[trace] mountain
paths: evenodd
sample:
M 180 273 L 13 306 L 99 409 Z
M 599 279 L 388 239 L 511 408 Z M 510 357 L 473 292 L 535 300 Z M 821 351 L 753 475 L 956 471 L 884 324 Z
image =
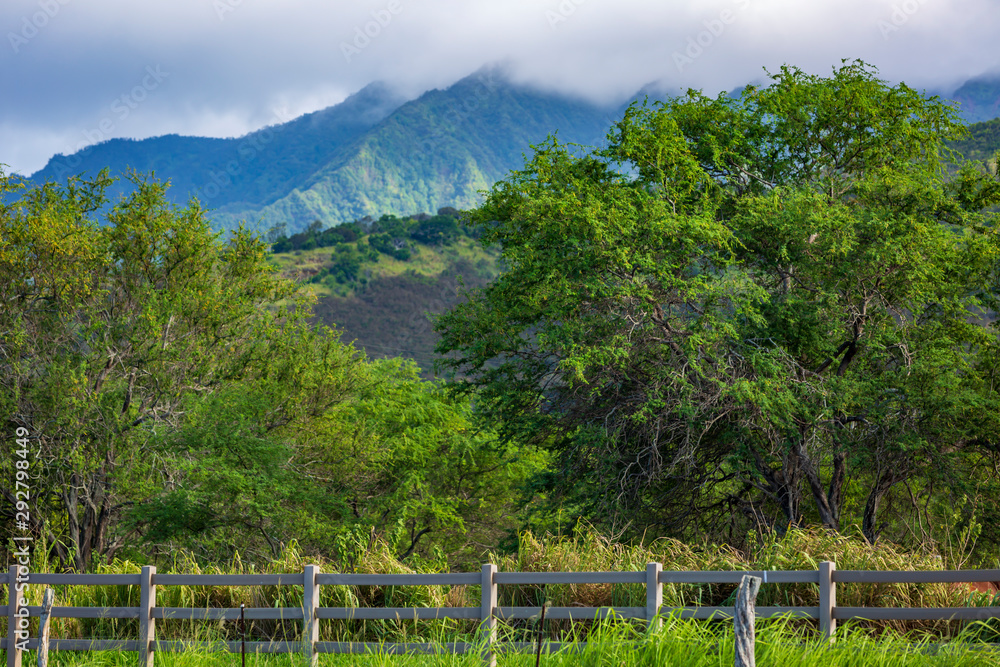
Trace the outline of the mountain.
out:
M 63 180 L 68 176 L 83 173 L 94 174 L 109 167 L 113 176 L 121 176 L 130 168 L 145 173 L 154 172 L 158 178 L 171 180 L 169 195 L 176 203 L 185 203 L 194 195 L 208 208 L 231 207 L 252 211 L 287 195 L 313 174 L 318 165 L 326 164 L 347 144 L 363 134 L 403 103 L 404 99 L 381 83 L 374 83 L 349 97 L 341 104 L 279 124 L 269 126 L 239 138 L 223 139 L 169 135 L 141 140 L 114 139 L 90 146 L 70 156 L 56 154 L 42 170 L 30 176 L 32 181 Z M 120 186 L 110 192 L 115 196 L 126 188 Z
M 968 160 L 983 161 L 992 161 L 1000 150 L 1000 117 L 986 122 L 977 123 L 969 126 L 969 134 L 965 139 L 949 142 L 949 146 L 955 150 Z
M 414 100 L 405 101 L 382 84 L 372 84 L 335 106 L 234 139 L 214 139 L 171 135 L 142 140 L 115 139 L 91 146 L 72 156 L 56 155 L 44 168 L 30 177 L 32 181 L 63 180 L 69 175 L 110 167 L 113 176 L 121 176 L 130 168 L 171 180 L 170 196 L 176 203 L 185 203 L 193 196 L 209 209 L 214 223 L 220 229 L 233 228 L 243 220 L 265 229 L 281 225 L 289 232 L 300 231 L 317 219 L 328 226 L 370 215 L 407 214 L 450 206 L 464 208 L 477 204 L 480 191 L 523 164 L 523 154 L 556 130 L 561 141 L 592 144 L 601 140 L 620 108 L 601 107 L 579 100 L 513 84 L 497 69 L 484 69 L 443 90 L 430 90 Z
M 1000 76 L 992 76 L 969 80 L 947 97 L 959 103 L 959 114 L 965 122 L 970 124 L 987 121 L 1000 117 Z
M 537 143 L 555 131 L 561 140 L 590 144 L 600 141 L 611 123 L 613 111 L 573 99 L 510 84 L 493 72 L 482 72 L 443 90 L 432 90 L 397 109 L 316 172 L 301 187 L 259 211 L 269 221 L 287 222 L 290 228 L 298 228 L 316 218 L 331 223 L 355 219 L 365 215 L 400 214 L 435 210 L 443 206 L 472 207 L 481 199 L 477 191 L 486 189 L 513 169 L 521 166 L 530 144 Z M 223 207 L 216 218 L 228 226 L 245 212 Z

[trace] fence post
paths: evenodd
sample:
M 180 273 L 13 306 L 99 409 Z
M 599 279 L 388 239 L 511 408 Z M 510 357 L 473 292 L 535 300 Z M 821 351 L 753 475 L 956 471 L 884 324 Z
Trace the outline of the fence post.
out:
M 662 584 L 659 580 L 659 575 L 662 570 L 662 564 L 658 562 L 647 563 L 646 574 L 646 609 L 647 629 L 649 633 L 659 629 L 662 623 L 661 619 L 658 617 L 660 608 L 662 605 Z
M 836 603 L 836 585 L 833 579 L 833 573 L 836 568 L 834 562 L 824 561 L 819 563 L 819 624 L 821 633 L 831 644 L 835 642 L 836 621 L 833 614 Z
M 152 611 L 155 606 L 156 588 L 151 579 L 156 572 L 156 566 L 143 566 L 141 571 L 140 580 L 139 636 L 139 649 L 140 665 L 147 667 L 153 667 L 155 650 L 155 620 L 152 616 Z
M 319 620 L 317 616 L 317 608 L 319 604 L 319 587 L 317 583 L 317 576 L 321 569 L 316 565 L 306 565 L 304 573 L 304 594 L 303 601 L 304 623 L 302 637 L 302 645 L 303 653 L 310 667 L 316 667 L 318 663 L 318 654 L 316 650 L 316 643 L 319 638 Z
M 17 645 L 18 617 L 16 613 L 20 607 L 21 597 L 16 589 L 16 581 L 18 574 L 18 565 L 10 565 L 8 572 L 8 617 L 7 640 L 7 667 L 22 667 L 22 654 Z
M 735 657 L 735 667 L 755 667 L 755 602 L 762 580 L 761 578 L 749 575 L 744 575 L 738 588 L 736 596 L 734 615 Z
M 484 642 L 483 655 L 484 664 L 488 667 L 496 667 L 496 656 L 494 650 L 497 632 L 496 627 L 496 618 L 493 612 L 498 603 L 498 587 L 495 581 L 495 575 L 498 567 L 494 564 L 484 564 L 482 568 L 481 589 L 481 610 L 480 614 L 481 622 L 480 626 L 482 641 Z
M 39 641 L 37 655 L 37 667 L 47 667 L 48 663 L 51 610 L 54 603 L 54 590 L 50 588 L 46 588 L 43 597 L 43 609 L 41 613 L 39 625 Z

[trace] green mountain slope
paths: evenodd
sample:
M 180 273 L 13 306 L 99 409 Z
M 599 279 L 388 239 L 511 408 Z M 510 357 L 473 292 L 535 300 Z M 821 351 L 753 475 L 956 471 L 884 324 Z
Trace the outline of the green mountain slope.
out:
M 283 225 L 288 232 L 302 231 L 316 219 L 329 226 L 371 215 L 434 211 L 443 206 L 468 207 L 478 204 L 481 191 L 523 164 L 522 155 L 552 132 L 564 142 L 598 144 L 614 121 L 621 117 L 622 106 L 602 107 L 576 99 L 512 84 L 499 69 L 484 69 L 444 89 L 430 91 L 408 102 L 382 84 L 371 84 L 338 105 L 234 139 L 216 139 L 171 135 L 138 141 L 118 139 L 91 146 L 71 156 L 56 155 L 31 181 L 64 180 L 67 176 L 84 172 L 94 174 L 108 166 L 116 176 L 131 168 L 171 181 L 170 199 L 181 204 L 196 196 L 220 229 L 231 228 L 244 221 L 261 230 Z M 975 120 L 1000 116 L 1000 79 L 971 80 L 947 97 L 957 101 L 965 118 Z
M 333 159 L 338 152 L 406 101 L 381 83 L 374 83 L 366 87 L 340 104 L 253 132 L 240 138 L 222 139 L 169 135 L 142 140 L 115 139 L 96 144 L 70 156 L 55 155 L 42 170 L 30 176 L 32 181 L 63 180 L 68 176 L 83 173 L 95 174 L 106 167 L 117 177 L 130 168 L 146 173 L 153 171 L 157 177 L 172 182 L 168 195 L 175 203 L 183 203 L 195 196 L 208 208 L 231 206 L 251 211 L 287 195 L 306 181 L 318 168 Z
M 222 226 L 231 226 L 243 217 L 262 217 L 269 224 L 286 224 L 289 229 L 301 229 L 317 218 L 327 225 L 388 212 L 399 215 L 414 211 L 433 211 L 443 206 L 468 207 L 478 204 L 480 190 L 486 189 L 512 169 L 521 166 L 530 145 L 557 131 L 562 140 L 583 143 L 598 142 L 608 130 L 614 112 L 588 103 L 511 85 L 490 70 L 465 78 L 446 90 L 433 90 L 400 107 L 314 173 L 300 188 L 257 211 L 230 205 L 219 209 L 214 217 Z
M 462 288 L 482 287 L 498 274 L 497 253 L 485 250 L 459 222 L 455 210 L 443 209 L 436 215 L 401 219 L 385 216 L 376 221 L 353 222 L 323 231 L 317 225 L 313 230 L 278 239 L 275 248 L 285 250 L 271 255 L 271 262 L 284 276 L 297 280 L 319 298 L 314 310 L 317 321 L 340 329 L 344 342 L 353 341 L 371 357 L 405 357 L 415 359 L 426 377 L 431 377 L 437 336 L 431 324 L 431 317 L 459 303 Z
M 959 103 L 959 112 L 964 121 L 971 124 L 990 120 L 1000 117 L 1000 77 L 993 76 L 969 80 L 950 95 L 945 96 Z
M 283 224 L 288 231 L 301 231 L 316 219 L 328 226 L 370 215 L 432 211 L 444 206 L 468 207 L 478 202 L 478 193 L 522 163 L 522 153 L 554 131 L 565 141 L 592 143 L 601 140 L 619 110 L 511 84 L 498 70 L 485 69 L 443 90 L 432 90 L 407 103 L 380 84 L 372 84 L 336 106 L 235 139 L 213 139 L 172 135 L 138 141 L 117 139 L 94 145 L 72 156 L 56 155 L 42 170 L 31 176 L 31 181 L 60 180 L 83 172 L 94 174 L 108 166 L 116 176 L 130 168 L 171 180 L 170 199 L 181 204 L 194 197 L 212 211 L 212 220 L 219 229 L 232 228 L 244 220 L 263 229 Z

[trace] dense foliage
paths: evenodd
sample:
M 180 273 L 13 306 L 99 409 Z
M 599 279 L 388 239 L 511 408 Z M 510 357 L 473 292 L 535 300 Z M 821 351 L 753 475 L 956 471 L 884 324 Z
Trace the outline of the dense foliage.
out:
M 988 561 L 1000 553 L 1000 340 L 1000 239 L 994 211 L 1000 202 L 992 123 L 966 134 L 952 107 L 902 85 L 889 86 L 866 64 L 855 61 L 822 78 L 786 66 L 765 86 L 711 99 L 697 92 L 660 102 L 631 104 L 600 147 L 587 151 L 552 138 L 537 146 L 523 168 L 494 185 L 470 220 L 451 207 L 403 218 L 388 214 L 327 227 L 315 212 L 373 173 L 395 211 L 427 208 L 398 193 L 402 172 L 382 168 L 418 126 L 446 149 L 425 159 L 420 202 L 443 200 L 441 181 L 486 185 L 476 163 L 503 170 L 502 149 L 568 113 L 575 128 L 593 122 L 592 108 L 559 105 L 473 78 L 460 88 L 484 107 L 480 118 L 452 94 L 430 94 L 352 145 L 357 160 L 336 166 L 338 187 L 287 201 L 264 239 L 239 227 L 227 235 L 214 233 L 201 202 L 175 206 L 165 185 L 134 173 L 118 184 L 106 174 L 29 187 L 0 174 L 0 418 L 7 433 L 28 432 L 31 484 L 27 531 L 58 568 L 85 570 L 122 556 L 155 561 L 183 550 L 206 562 L 279 559 L 294 540 L 304 554 L 355 570 L 379 553 L 436 568 L 469 566 L 500 545 L 531 554 L 518 528 L 573 530 L 581 518 L 622 539 L 664 536 L 756 548 L 758 534 L 852 536 L 940 548 L 957 565 L 956 551 Z M 417 365 L 396 358 L 373 360 L 339 339 L 344 328 L 377 356 L 421 355 L 435 337 L 449 386 L 426 381 Z M 16 525 L 15 460 L 0 456 L 0 539 L 9 550 Z M 374 99 L 337 122 L 370 123 L 386 100 Z M 449 133 L 456 127 L 494 148 L 477 153 Z M 507 129 L 540 110 L 533 125 L 506 137 Z M 426 315 L 447 308 L 433 331 Z M 952 147 L 979 161 L 958 162 Z M 308 130 L 322 135 L 322 116 Z
M 104 176 L 23 190 L 4 177 L 0 227 L 0 419 L 7 433 L 27 432 L 30 488 L 28 531 L 60 567 L 82 570 L 120 554 L 168 552 L 181 546 L 208 560 L 276 555 L 293 539 L 311 553 L 325 553 L 349 566 L 373 539 L 385 540 L 404 557 L 419 551 L 454 559 L 475 558 L 479 545 L 493 543 L 517 527 L 515 509 L 520 481 L 543 465 L 545 457 L 530 450 L 497 450 L 491 431 L 472 428 L 468 402 L 445 396 L 435 385 L 418 380 L 418 369 L 394 361 L 368 362 L 330 328 L 313 326 L 310 304 L 295 284 L 276 275 L 268 263 L 267 243 L 240 229 L 225 240 L 211 231 L 203 210 L 194 204 L 180 210 L 168 204 L 163 184 L 133 176 L 131 194 L 108 208 L 104 195 L 109 180 Z M 0 459 L 4 546 L 15 533 L 15 459 L 6 455 Z
M 462 224 L 457 210 L 451 207 L 443 207 L 433 216 L 421 212 L 402 219 L 390 214 L 383 215 L 377 221 L 368 217 L 327 228 L 317 219 L 305 231 L 286 236 L 283 226 L 273 228 L 271 232 L 275 236 L 272 247 L 273 252 L 278 253 L 327 247 L 337 247 L 340 251 L 345 243 L 356 242 L 368 235 L 368 245 L 377 251 L 404 261 L 409 258 L 409 251 L 400 256 L 399 250 L 409 250 L 412 246 L 411 241 L 431 246 L 451 245 L 460 235 L 478 236 L 474 230 Z
M 494 186 L 473 219 L 483 228 L 483 242 L 501 247 L 506 273 L 438 320 L 444 362 L 458 395 L 475 395 L 478 414 L 512 442 L 531 442 L 552 450 L 558 463 L 537 482 L 570 517 L 584 516 L 624 534 L 716 535 L 740 542 L 748 528 L 778 530 L 815 523 L 837 531 L 857 522 L 868 540 L 943 537 L 931 517 L 951 510 L 963 496 L 994 525 L 1000 485 L 993 471 L 1000 460 L 1000 352 L 996 324 L 1000 245 L 994 216 L 983 211 L 1000 201 L 1000 182 L 972 165 L 947 179 L 945 140 L 960 138 L 964 129 L 949 106 L 903 85 L 890 87 L 866 64 L 854 61 L 821 78 L 785 66 L 764 88 L 746 88 L 740 98 L 691 93 L 659 104 L 633 104 L 609 134 L 607 147 L 579 156 L 553 139 L 537 147 L 525 167 Z

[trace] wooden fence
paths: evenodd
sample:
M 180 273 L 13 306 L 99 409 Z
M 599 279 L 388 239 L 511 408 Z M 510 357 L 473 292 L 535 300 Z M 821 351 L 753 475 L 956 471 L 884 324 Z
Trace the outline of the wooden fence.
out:
M 482 653 L 487 664 L 495 664 L 495 652 L 531 649 L 531 643 L 501 643 L 496 640 L 498 620 L 535 618 L 541 607 L 498 607 L 498 587 L 502 585 L 535 584 L 644 584 L 647 604 L 641 607 L 547 607 L 547 619 L 595 620 L 609 615 L 658 623 L 657 616 L 672 614 L 695 619 L 732 618 L 734 607 L 662 607 L 662 586 L 673 583 L 738 584 L 744 575 L 760 576 L 764 583 L 809 583 L 819 585 L 819 607 L 756 607 L 757 619 L 789 614 L 797 618 L 817 619 L 822 633 L 833 642 L 837 621 L 852 619 L 883 620 L 982 620 L 1000 617 L 1000 607 L 895 608 L 841 607 L 835 603 L 838 583 L 950 583 L 1000 581 L 1000 570 L 926 571 L 837 571 L 833 562 L 821 562 L 817 571 L 663 571 L 660 563 L 650 563 L 644 572 L 560 572 L 550 573 L 498 572 L 495 565 L 485 564 L 479 573 L 408 574 L 350 574 L 322 573 L 316 565 L 306 566 L 303 573 L 220 575 L 157 574 L 154 566 L 143 567 L 140 574 L 122 575 L 19 573 L 16 565 L 0 577 L 0 583 L 8 584 L 8 605 L 1 608 L 7 619 L 7 635 L 0 643 L 7 653 L 7 667 L 21 667 L 23 651 L 38 648 L 38 637 L 28 637 L 28 618 L 41 616 L 42 606 L 21 606 L 16 583 L 26 581 L 31 585 L 140 585 L 140 607 L 51 607 L 51 617 L 139 619 L 139 634 L 135 640 L 89 640 L 49 639 L 49 650 L 122 650 L 139 652 L 142 664 L 152 667 L 156 651 L 183 651 L 191 642 L 156 640 L 156 621 L 162 619 L 237 620 L 240 616 L 240 608 L 177 608 L 156 606 L 156 591 L 158 586 L 304 586 L 303 607 L 246 608 L 246 620 L 269 619 L 302 620 L 301 641 L 246 642 L 249 651 L 272 653 L 301 652 L 313 666 L 321 653 L 410 652 Z M 319 641 L 319 622 L 326 619 L 363 620 L 472 619 L 480 622 L 480 643 L 376 643 Z M 481 587 L 481 604 L 477 607 L 394 608 L 319 607 L 320 586 L 402 586 L 464 585 Z M 240 652 L 240 641 L 206 643 L 206 649 Z M 561 649 L 560 642 L 547 643 L 548 652 Z

